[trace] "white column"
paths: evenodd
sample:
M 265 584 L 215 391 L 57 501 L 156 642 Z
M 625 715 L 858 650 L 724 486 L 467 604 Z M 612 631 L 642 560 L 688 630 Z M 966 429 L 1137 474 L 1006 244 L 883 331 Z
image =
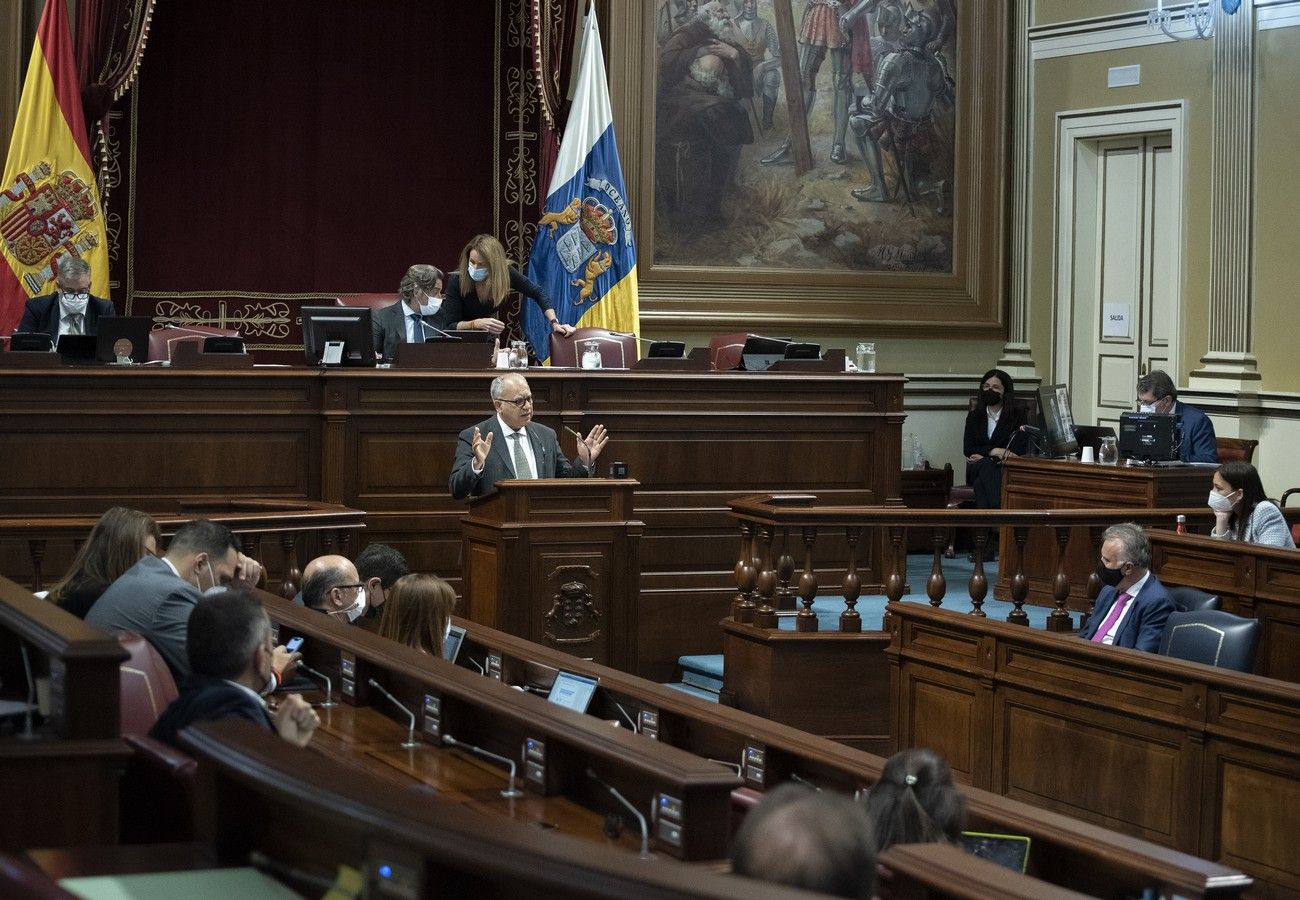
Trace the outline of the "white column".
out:
M 1013 133 L 1020 138 L 1011 142 L 1012 181 L 1009 297 L 1008 302 L 1008 336 L 997 365 L 1018 381 L 1038 379 L 1029 342 L 1030 305 L 1028 301 L 1030 272 L 1027 245 L 1029 233 L 1030 145 L 1032 134 L 1032 81 L 1033 69 L 1029 35 L 1032 13 L 1032 2 L 1015 3 L 1012 116 L 1014 124 Z

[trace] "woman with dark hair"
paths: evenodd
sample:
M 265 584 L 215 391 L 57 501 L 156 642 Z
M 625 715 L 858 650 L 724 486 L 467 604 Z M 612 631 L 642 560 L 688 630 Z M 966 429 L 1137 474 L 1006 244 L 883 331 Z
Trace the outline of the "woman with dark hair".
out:
M 161 535 L 157 523 L 146 513 L 123 507 L 113 507 L 102 516 L 76 554 L 68 571 L 48 592 L 48 598 L 67 611 L 83 619 L 109 585 L 145 556 L 157 554 Z
M 434 575 L 414 573 L 401 577 L 386 594 L 383 614 L 379 629 L 379 635 L 434 656 L 441 656 L 443 641 L 450 627 L 450 618 L 456 599 L 453 589 L 443 579 Z
M 899 752 L 888 760 L 879 781 L 868 792 L 866 800 L 867 815 L 871 822 L 878 854 L 894 844 L 942 842 L 958 843 L 965 823 L 965 803 L 954 784 L 949 765 L 930 749 L 918 748 Z
M 449 274 L 446 283 L 446 296 L 434 321 L 436 327 L 446 330 L 486 330 L 498 335 L 504 331 L 501 308 L 510 292 L 516 292 L 533 300 L 542 311 L 552 331 L 569 336 L 576 329 L 558 321 L 550 298 L 543 288 L 511 265 L 500 242 L 492 235 L 480 234 L 472 237 L 461 253 L 456 271 Z
M 1292 549 L 1296 547 L 1285 519 L 1277 503 L 1267 498 L 1258 472 L 1249 462 L 1233 461 L 1221 465 L 1214 475 L 1208 502 L 1216 517 L 1216 523 L 1210 537 L 1241 541 Z
M 1002 460 L 1018 455 L 1009 449 L 1021 426 L 1026 424 L 1024 409 L 1014 403 L 1014 382 L 1007 373 L 998 369 L 990 369 L 981 379 L 979 396 L 975 407 L 968 415 L 965 426 L 963 451 L 967 461 L 966 480 L 973 489 L 977 508 L 986 509 L 999 508 L 1001 503 Z

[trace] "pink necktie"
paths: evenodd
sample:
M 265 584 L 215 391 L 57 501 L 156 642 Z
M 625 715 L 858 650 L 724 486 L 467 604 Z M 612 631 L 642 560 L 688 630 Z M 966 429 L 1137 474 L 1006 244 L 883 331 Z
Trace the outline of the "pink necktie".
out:
M 1129 593 L 1121 593 L 1111 608 L 1107 617 L 1092 638 L 1092 642 L 1103 642 L 1104 636 L 1109 632 L 1124 610 L 1131 597 Z

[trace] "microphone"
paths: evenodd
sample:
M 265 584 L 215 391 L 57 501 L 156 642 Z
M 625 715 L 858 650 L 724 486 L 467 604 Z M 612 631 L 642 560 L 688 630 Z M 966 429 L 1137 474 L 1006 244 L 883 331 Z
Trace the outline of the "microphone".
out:
M 500 797 L 510 799 L 524 798 L 524 792 L 516 787 L 517 766 L 514 760 L 468 743 L 459 741 L 445 732 L 442 736 L 442 744 L 455 748 L 463 749 L 478 757 L 507 766 L 509 771 L 507 788 L 499 792 Z
M 323 680 L 325 684 L 326 696 L 325 700 L 318 704 L 318 708 L 327 709 L 336 707 L 340 704 L 332 700 L 332 682 L 330 678 L 324 674 L 312 668 L 300 660 L 297 663 L 299 669 L 316 678 Z
M 486 675 L 486 670 L 484 666 L 480 664 L 471 656 L 465 655 L 463 658 L 473 664 L 475 668 L 477 668 L 481 675 Z
M 646 819 L 619 791 L 598 777 L 592 768 L 586 768 L 585 773 L 588 778 L 594 781 L 602 787 L 637 819 L 641 830 L 641 843 L 640 858 L 645 859 L 651 858 L 649 851 L 648 840 L 649 834 Z
M 415 717 L 411 710 L 405 706 L 392 694 L 383 687 L 373 678 L 368 678 L 368 684 L 377 690 L 409 717 L 410 721 L 407 741 L 401 743 L 400 746 L 405 749 L 413 749 L 420 746 L 420 742 L 415 739 Z
M 1033 436 L 1039 437 L 1043 435 L 1043 431 L 1037 427 L 1025 424 L 1025 425 L 1019 426 L 1019 431 Z
M 810 788 L 819 793 L 823 790 L 815 784 L 795 773 L 791 772 L 790 775 L 791 779 L 795 782 Z
M 628 713 L 623 706 L 614 700 L 614 704 L 621 715 L 628 723 L 634 733 L 639 734 L 640 730 L 639 726 L 635 720 Z
M 422 327 L 422 335 L 427 341 L 427 330 L 431 330 L 444 337 L 451 340 L 462 342 L 463 338 L 459 336 L 449 333 L 429 324 L 425 322 L 422 315 L 419 320 Z
M 28 700 L 25 712 L 24 730 L 16 736 L 24 740 L 33 740 L 38 736 L 33 732 L 32 718 L 32 712 L 36 704 L 35 699 L 35 684 L 32 676 L 28 651 L 25 641 L 20 641 L 20 646 L 28 689 Z
M 738 777 L 742 776 L 743 772 L 743 765 L 740 763 L 705 757 L 707 761 L 715 763 L 733 770 Z

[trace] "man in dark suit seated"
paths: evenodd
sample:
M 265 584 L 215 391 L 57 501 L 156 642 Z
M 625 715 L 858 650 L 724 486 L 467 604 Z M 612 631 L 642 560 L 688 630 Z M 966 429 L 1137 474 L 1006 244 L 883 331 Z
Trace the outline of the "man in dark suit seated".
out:
M 58 259 L 56 280 L 57 292 L 36 297 L 27 302 L 17 332 L 49 334 L 55 343 L 62 334 L 85 335 L 96 335 L 99 318 L 116 315 L 111 301 L 90 295 L 91 267 L 82 258 L 66 255 Z
M 375 352 L 385 360 L 392 360 L 398 343 L 423 343 L 428 335 L 437 334 L 425 325 L 432 325 L 432 318 L 441 308 L 444 276 L 441 270 L 432 265 L 418 264 L 410 267 L 400 283 L 398 302 L 375 311 L 372 316 L 372 328 Z
M 588 477 L 594 468 L 595 461 L 609 439 L 606 430 L 601 424 L 595 425 L 587 436 L 578 442 L 576 460 L 572 465 L 561 451 L 555 431 L 532 421 L 533 412 L 532 395 L 527 381 L 521 374 L 511 373 L 493 379 L 490 393 L 497 414 L 460 433 L 456 454 L 449 479 L 449 491 L 456 499 L 485 494 L 493 490 L 497 480 L 514 479 Z
M 107 631 L 132 630 L 149 641 L 164 659 L 178 681 L 189 673 L 186 639 L 190 616 L 205 594 L 223 590 L 233 582 L 257 583 L 262 571 L 261 564 L 239 552 L 237 539 L 226 526 L 205 520 L 197 520 L 180 527 L 162 558 L 146 555 L 109 586 L 86 615 L 87 623 Z M 285 651 L 277 655 L 277 670 L 282 672 L 297 657 Z
M 174 746 L 178 732 L 193 723 L 236 718 L 252 721 L 277 732 L 281 737 L 299 747 L 307 746 L 320 720 L 315 711 L 298 693 L 282 697 L 273 713 L 268 710 L 259 693 L 271 670 L 274 652 L 270 622 L 255 595 L 246 587 L 240 586 L 206 599 L 193 610 L 186 640 L 190 674 L 182 683 L 179 695 L 160 716 L 148 736 Z
M 1151 544 L 1142 527 L 1133 523 L 1123 523 L 1108 528 L 1104 533 L 1097 573 L 1103 584 L 1087 626 L 1079 633 L 1079 637 L 1090 641 L 1151 652 L 1157 651 L 1168 618 L 1175 608 L 1165 588 L 1149 570 L 1151 558 Z
M 1211 420 L 1198 408 L 1177 400 L 1177 390 L 1170 376 L 1163 371 L 1155 370 L 1139 379 L 1137 383 L 1137 397 L 1140 412 L 1171 414 L 1177 416 L 1177 428 L 1180 436 L 1179 459 L 1184 462 L 1217 463 L 1216 434 Z

